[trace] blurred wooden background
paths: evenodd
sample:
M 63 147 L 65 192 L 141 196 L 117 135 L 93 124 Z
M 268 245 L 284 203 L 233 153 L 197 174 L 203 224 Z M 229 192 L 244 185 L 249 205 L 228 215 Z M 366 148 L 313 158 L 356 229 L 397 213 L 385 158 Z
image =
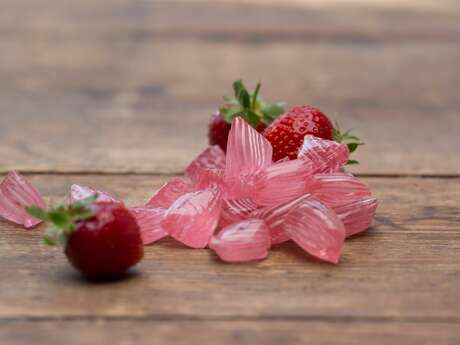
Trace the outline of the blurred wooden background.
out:
M 266 100 L 285 100 L 291 105 L 308 103 L 319 107 L 348 127 L 353 127 L 366 143 L 356 156 L 362 163 L 354 169 L 374 190 L 381 203 L 375 225 L 367 234 L 348 241 L 342 264 L 336 267 L 313 262 L 291 244 L 275 250 L 265 262 L 248 265 L 222 265 L 209 252 L 186 250 L 168 239 L 147 249 L 146 258 L 133 278 L 112 284 L 89 285 L 71 273 L 60 251 L 46 248 L 39 241 L 41 229 L 27 233 L 5 222 L 0 223 L 0 344 L 58 343 L 75 344 L 201 343 L 250 344 L 260 343 L 369 344 L 460 344 L 460 234 L 459 230 L 460 174 L 460 66 L 460 1 L 386 0 L 193 1 L 117 0 L 108 1 L 0 0 L 0 176 L 12 168 L 24 171 L 52 203 L 62 200 L 71 182 L 85 183 L 113 191 L 133 205 L 141 203 L 172 174 L 180 174 L 188 162 L 206 146 L 206 127 L 209 116 L 221 103 L 223 95 L 231 94 L 231 81 L 242 77 L 251 87 L 260 79 Z

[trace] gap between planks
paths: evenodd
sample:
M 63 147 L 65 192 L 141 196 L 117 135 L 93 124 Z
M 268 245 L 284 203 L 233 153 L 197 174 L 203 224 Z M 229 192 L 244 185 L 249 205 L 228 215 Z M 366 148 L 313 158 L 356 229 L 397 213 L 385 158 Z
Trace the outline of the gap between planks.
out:
M 243 321 L 252 322 L 278 322 L 282 321 L 295 322 L 317 322 L 340 323 L 437 323 L 451 323 L 455 324 L 460 323 L 460 317 L 402 317 L 380 316 L 337 316 L 315 315 L 294 315 L 260 316 L 240 316 L 236 315 L 222 316 L 200 315 L 190 316 L 179 314 L 166 314 L 164 315 L 149 315 L 139 316 L 135 315 L 129 316 L 102 316 L 80 315 L 37 316 L 30 316 L 0 317 L 0 322 L 14 322 L 18 321 L 37 322 L 64 321 L 70 322 L 79 321 L 104 321 L 108 322 L 125 321 L 148 322 L 152 321 L 159 322 L 169 322 L 173 321 L 188 322 L 239 322 Z

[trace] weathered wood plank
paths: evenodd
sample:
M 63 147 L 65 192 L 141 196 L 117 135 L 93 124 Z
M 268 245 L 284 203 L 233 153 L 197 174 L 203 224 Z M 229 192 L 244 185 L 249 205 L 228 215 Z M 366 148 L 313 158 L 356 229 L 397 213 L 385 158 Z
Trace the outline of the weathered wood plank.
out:
M 206 123 L 210 113 L 219 105 L 221 96 L 229 91 L 229 83 L 237 77 L 265 81 L 265 93 L 269 99 L 284 99 L 291 104 L 310 103 L 319 106 L 331 114 L 340 114 L 343 124 L 355 127 L 368 144 L 356 157 L 364 162 L 356 171 L 371 174 L 460 174 L 460 166 L 455 158 L 460 147 L 457 86 L 460 81 L 457 65 L 459 58 L 460 6 L 452 1 L 418 2 L 416 7 L 394 2 L 368 6 L 353 2 L 341 5 L 337 2 L 311 2 L 286 5 L 194 2 L 184 1 L 162 1 L 61 2 L 46 0 L 39 3 L 5 0 L 0 15 L 0 120 L 0 172 L 14 168 L 31 171 L 180 172 L 191 158 L 205 146 Z
M 460 28 L 458 24 L 460 16 L 460 5 L 454 1 L 418 1 L 411 4 L 404 2 L 394 2 L 367 3 L 356 1 L 276 1 L 223 1 L 216 2 L 204 1 L 131 1 L 127 0 L 62 2 L 51 0 L 40 1 L 40 5 L 30 1 L 18 2 L 14 0 L 3 0 L 3 10 L 0 14 L 0 35 L 13 39 L 26 35 L 37 39 L 46 35 L 58 40 L 66 38 L 73 40 L 86 39 L 100 41 L 108 39 L 139 39 L 172 40 L 186 38 L 214 41 L 243 41 L 256 43 L 263 41 L 347 41 L 358 42 L 455 41 L 460 41 Z
M 145 259 L 129 279 L 109 284 L 88 284 L 70 269 L 59 249 L 48 249 L 40 243 L 40 229 L 28 232 L 6 223 L 0 225 L 0 319 L 31 318 L 35 319 L 89 317 L 211 320 L 254 319 L 345 320 L 460 322 L 460 301 L 458 297 L 460 286 L 460 242 L 458 206 L 460 199 L 460 179 L 431 179 L 409 178 L 405 179 L 367 178 L 380 203 L 376 225 L 366 234 L 347 241 L 342 262 L 337 266 L 314 262 L 291 243 L 273 250 L 266 261 L 245 265 L 221 264 L 211 252 L 204 250 L 189 250 L 169 239 L 147 248 Z M 142 203 L 166 178 L 159 176 L 97 176 L 41 175 L 32 177 L 32 181 L 53 201 L 62 200 L 71 182 L 85 183 L 114 192 L 132 205 Z
M 222 44 L 187 42 L 157 43 L 146 40 L 124 40 L 108 42 L 68 41 L 57 42 L 45 35 L 42 39 L 24 37 L 24 41 L 0 41 L 1 50 L 8 53 L 0 55 L 0 80 L 9 81 L 0 83 L 0 172 L 14 168 L 31 171 L 95 171 L 180 172 L 186 165 L 206 144 L 206 124 L 211 112 L 221 103 L 221 96 L 230 92 L 229 87 L 232 80 L 240 76 L 249 81 L 262 80 L 265 84 L 263 91 L 267 99 L 283 99 L 292 104 L 310 103 L 320 107 L 333 116 L 337 114 L 345 126 L 353 126 L 367 143 L 356 156 L 363 162 L 356 172 L 375 174 L 460 174 L 460 163 L 456 158 L 460 149 L 458 112 L 460 101 L 457 92 L 460 76 L 457 64 L 460 58 L 460 45 L 430 44 L 385 45 L 275 44 L 248 45 L 238 43 Z
M 275 345 L 281 344 L 293 345 L 297 344 L 336 345 L 362 344 L 369 345 L 403 344 L 408 345 L 451 345 L 458 344 L 460 337 L 458 325 L 441 323 L 396 323 L 340 322 L 329 323 L 320 321 L 302 322 L 287 321 L 265 322 L 250 321 L 216 322 L 184 322 L 170 321 L 166 322 L 144 321 L 115 321 L 94 320 L 90 321 L 53 321 L 33 322 L 27 321 L 0 321 L 0 340 L 3 345 L 28 345 L 32 343 L 54 345 L 65 343 L 69 345 L 117 344 L 156 344 L 193 345 L 197 344 L 248 345 L 258 344 Z

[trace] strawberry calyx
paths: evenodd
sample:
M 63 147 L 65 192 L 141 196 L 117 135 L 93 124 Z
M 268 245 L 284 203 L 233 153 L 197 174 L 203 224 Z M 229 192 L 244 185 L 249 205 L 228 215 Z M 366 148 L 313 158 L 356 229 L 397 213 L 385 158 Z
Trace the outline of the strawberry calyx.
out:
M 282 102 L 272 103 L 265 103 L 260 96 L 261 83 L 259 82 L 252 93 L 249 92 L 241 80 L 233 81 L 234 97 L 224 97 L 225 105 L 220 110 L 220 112 L 225 121 L 229 123 L 237 116 L 243 117 L 251 126 L 255 127 L 261 122 L 267 125 L 271 124 L 278 116 L 285 112 L 286 103 Z
M 63 205 L 53 208 L 45 209 L 34 206 L 25 208 L 29 214 L 38 219 L 51 223 L 53 225 L 47 229 L 43 238 L 45 243 L 50 246 L 65 245 L 69 236 L 77 230 L 76 222 L 94 217 L 95 213 L 91 209 L 91 205 L 97 200 L 97 193 L 84 199 L 65 206 Z
M 333 140 L 339 143 L 343 143 L 347 145 L 350 154 L 356 151 L 358 147 L 365 144 L 356 136 L 352 133 L 352 129 L 347 130 L 343 133 L 340 129 L 339 123 L 336 120 L 333 131 Z M 348 160 L 347 165 L 354 165 L 359 164 L 359 161 L 351 159 L 353 160 Z

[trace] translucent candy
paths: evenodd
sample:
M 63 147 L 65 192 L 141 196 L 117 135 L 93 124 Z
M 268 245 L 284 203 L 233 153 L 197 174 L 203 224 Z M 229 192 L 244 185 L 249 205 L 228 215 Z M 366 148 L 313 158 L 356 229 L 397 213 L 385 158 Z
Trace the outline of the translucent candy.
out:
M 228 140 L 226 162 L 226 176 L 232 177 L 236 177 L 242 174 L 249 174 L 260 171 L 268 167 L 272 164 L 272 146 L 265 138 L 240 117 L 236 117 L 233 121 Z
M 169 235 L 161 226 L 161 222 L 166 211 L 166 209 L 162 208 L 140 207 L 136 207 L 134 208 L 130 208 L 131 212 L 135 217 L 140 229 L 143 242 L 146 245 L 153 243 Z
M 287 214 L 293 209 L 297 206 L 301 204 L 304 200 L 312 197 L 308 193 L 295 199 L 283 204 L 269 207 L 260 208 L 254 211 L 250 215 L 250 217 L 258 218 L 263 219 L 269 228 L 270 231 L 271 241 L 272 244 L 279 244 L 287 241 L 290 239 L 284 228 L 284 224 Z
M 377 199 L 370 197 L 364 197 L 354 201 L 350 203 L 337 206 L 333 208 L 334 211 L 342 221 L 344 223 L 347 237 L 354 235 L 363 231 L 367 230 L 373 221 L 378 204 Z
M 250 199 L 235 199 L 224 201 L 223 205 L 220 219 L 219 224 L 222 228 L 230 224 L 235 223 L 248 218 L 250 214 L 260 207 L 255 202 Z
M 266 258 L 270 246 L 292 240 L 310 254 L 322 260 L 334 263 L 339 261 L 345 237 L 366 230 L 371 223 L 377 206 L 376 200 L 370 196 L 369 188 L 344 169 L 349 153 L 346 145 L 307 135 L 297 160 L 283 159 L 273 164 L 271 144 L 240 117 L 233 119 L 227 147 L 227 155 L 217 146 L 210 146 L 190 164 L 186 171 L 187 178 L 173 178 L 150 199 L 146 206 L 132 209 L 141 228 L 144 243 L 151 243 L 167 235 L 192 248 L 212 248 L 223 261 L 241 262 Z M 214 236 L 218 225 L 222 230 Z
M 122 202 L 108 193 L 101 191 L 97 190 L 93 188 L 76 184 L 73 184 L 70 189 L 70 201 L 73 202 L 79 201 L 89 197 L 93 195 L 98 194 L 97 201 L 114 202 Z
M 0 184 L 0 217 L 17 224 L 22 225 L 26 228 L 30 228 L 35 226 L 42 221 L 31 216 L 26 212 L 25 207 L 34 206 L 45 208 L 46 206 L 45 202 L 39 193 L 31 184 L 27 179 L 16 172 L 12 170 Z
M 225 179 L 227 184 L 232 192 L 232 198 L 243 198 L 250 195 L 254 189 L 256 181 L 261 173 L 272 164 L 272 146 L 265 138 L 240 117 L 238 117 L 233 120 L 228 140 L 225 173 Z
M 347 204 L 362 198 L 371 194 L 369 188 L 362 182 L 350 174 L 344 173 L 333 173 L 331 174 L 318 174 L 313 177 L 313 181 L 310 187 L 309 191 L 323 203 L 327 206 L 331 208 L 345 204 Z
M 226 156 L 224 152 L 218 145 L 214 145 L 209 147 L 201 153 L 198 157 L 194 159 L 190 165 L 186 168 L 185 175 L 192 179 L 192 180 L 197 181 L 199 176 L 203 170 L 225 169 Z
M 260 205 L 268 206 L 273 205 L 278 205 L 287 202 L 304 194 L 307 188 L 308 183 L 311 178 L 313 169 L 311 162 L 304 160 L 297 159 L 274 164 L 267 168 L 261 175 L 256 182 L 253 194 L 253 199 Z
M 216 188 L 208 188 L 210 189 L 201 190 L 184 194 L 175 201 L 167 211 L 161 224 L 164 229 L 174 238 L 178 241 L 192 248 L 202 248 L 206 247 L 217 226 L 222 206 L 222 200 L 220 191 Z
M 191 192 L 195 189 L 191 181 L 185 178 L 176 177 L 171 179 L 158 190 L 146 204 L 146 206 L 153 207 L 165 208 L 169 208 L 173 204 L 177 198 L 186 193 Z
M 269 231 L 265 223 L 259 219 L 248 219 L 243 221 L 229 225 L 223 229 L 215 236 L 210 241 L 209 247 L 214 250 L 221 259 L 228 262 L 244 262 L 263 259 L 267 257 L 270 246 L 270 240 Z
M 230 191 L 224 178 L 224 169 L 211 169 L 209 170 L 203 170 L 197 178 L 195 189 L 197 190 L 209 188 L 210 186 L 215 185 L 220 189 L 223 198 L 226 199 L 232 194 Z
M 310 135 L 306 135 L 302 146 L 298 154 L 298 158 L 310 160 L 312 162 L 315 173 L 331 173 L 339 171 L 347 162 L 349 157 L 349 153 L 347 145 L 338 143 L 334 141 L 326 140 Z
M 345 229 L 343 224 L 339 217 L 330 209 L 314 198 L 308 198 L 299 205 L 289 212 L 285 220 L 284 228 L 289 237 L 308 253 L 322 260 L 333 263 L 338 263 L 344 242 L 345 236 Z

